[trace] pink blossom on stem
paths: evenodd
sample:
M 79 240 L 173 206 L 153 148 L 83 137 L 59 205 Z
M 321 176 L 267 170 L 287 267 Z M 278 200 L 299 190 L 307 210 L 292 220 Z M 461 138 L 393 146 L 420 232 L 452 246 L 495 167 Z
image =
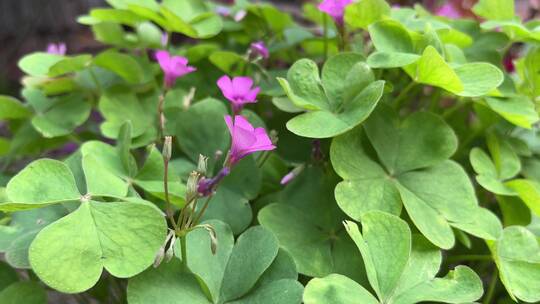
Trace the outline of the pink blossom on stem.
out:
M 264 42 L 262 41 L 257 41 L 259 42 L 254 42 L 250 45 L 250 49 L 251 53 L 255 55 L 257 57 L 261 57 L 265 59 L 269 58 L 269 51 Z
M 164 79 L 165 87 L 169 88 L 173 86 L 176 79 L 194 71 L 196 71 L 196 67 L 188 66 L 188 59 L 184 57 L 180 56 L 171 56 L 168 51 L 162 50 L 158 50 L 155 55 L 158 62 L 164 74 Z
M 229 100 L 232 104 L 233 112 L 237 115 L 241 110 L 245 103 L 255 103 L 257 96 L 261 88 L 257 87 L 252 88 L 253 84 L 253 80 L 249 77 L 237 77 L 231 78 L 225 75 L 218 79 L 217 84 L 221 91 L 224 97 Z
M 353 2 L 353 0 L 324 0 L 319 4 L 318 9 L 321 11 L 326 13 L 331 16 L 338 25 L 343 25 L 343 20 L 345 9 L 349 4 Z
M 444 17 L 451 19 L 456 19 L 462 17 L 461 13 L 456 8 L 451 2 L 448 2 L 443 5 L 436 11 L 436 15 Z
M 49 43 L 47 46 L 47 53 L 52 54 L 61 55 L 65 55 L 67 51 L 67 48 L 65 43 L 61 42 L 59 43 Z
M 230 115 L 225 116 L 225 121 L 231 135 L 231 146 L 229 154 L 229 164 L 233 165 L 246 156 L 258 151 L 269 151 L 276 148 L 264 128 L 254 128 L 245 117 L 238 115 L 235 116 L 234 121 Z

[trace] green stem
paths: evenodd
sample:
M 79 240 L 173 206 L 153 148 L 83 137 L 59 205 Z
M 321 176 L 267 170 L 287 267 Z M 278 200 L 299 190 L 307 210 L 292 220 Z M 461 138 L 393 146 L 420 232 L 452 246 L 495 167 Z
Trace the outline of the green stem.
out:
M 492 261 L 492 257 L 489 255 L 457 255 L 455 256 L 451 256 L 447 258 L 447 263 L 452 263 L 464 261 Z
M 341 37 L 340 42 L 340 51 L 344 52 L 345 50 L 346 52 L 348 42 L 346 30 L 345 25 L 338 25 L 339 32 Z
M 161 139 L 165 133 L 165 126 L 164 107 L 164 101 L 166 92 L 165 88 L 160 95 L 159 97 L 158 104 L 158 130 L 159 134 L 158 135 L 158 139 Z
M 181 247 L 181 252 L 182 258 L 181 263 L 182 261 L 182 268 L 183 270 L 187 270 L 188 269 L 187 264 L 187 243 L 186 239 L 187 235 L 183 235 L 180 237 Z
M 488 304 L 492 303 L 493 298 L 495 294 L 496 286 L 497 286 L 498 278 L 499 277 L 497 268 L 495 268 L 495 269 L 492 276 L 485 299 L 484 298 L 483 304 Z
M 325 13 L 321 12 L 321 13 L 323 17 L 323 27 L 324 45 L 324 60 L 326 63 L 326 61 L 328 57 L 328 19 Z
M 395 99 L 394 102 L 395 103 L 394 106 L 396 109 L 400 109 L 407 96 L 407 95 L 410 91 L 416 84 L 414 81 L 411 81 L 401 92 Z
M 459 110 L 466 106 L 469 102 L 469 100 L 461 98 L 460 98 L 456 101 L 456 105 L 455 105 L 443 113 L 443 118 L 448 118 L 450 117 Z
M 168 181 L 168 173 L 169 161 L 165 159 L 164 160 L 164 183 L 163 181 L 164 187 L 165 196 L 166 208 L 166 214 L 176 232 L 177 226 L 174 217 L 174 213 L 173 213 L 171 205 L 169 196 Z
M 208 206 L 211 199 L 212 199 L 213 195 L 210 195 L 205 202 L 202 208 L 193 222 L 193 226 L 199 225 L 198 224 L 202 216 L 206 210 Z

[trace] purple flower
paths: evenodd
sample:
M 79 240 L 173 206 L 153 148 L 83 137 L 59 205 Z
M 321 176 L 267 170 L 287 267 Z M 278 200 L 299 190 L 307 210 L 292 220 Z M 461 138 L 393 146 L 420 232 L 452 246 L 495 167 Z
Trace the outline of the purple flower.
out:
M 47 53 L 51 54 L 62 55 L 62 56 L 66 54 L 67 48 L 65 43 L 61 42 L 59 43 L 49 43 L 47 46 Z
M 339 26 L 343 25 L 343 18 L 345 10 L 345 9 L 349 4 L 353 2 L 353 0 L 325 0 L 319 4 L 318 9 L 321 11 L 326 13 L 332 17 Z
M 254 42 L 250 45 L 250 49 L 251 53 L 255 55 L 255 57 L 261 57 L 265 59 L 269 58 L 269 52 L 264 42 L 262 41 L 257 41 L 259 42 Z
M 183 76 L 196 70 L 196 68 L 187 65 L 188 63 L 188 59 L 184 57 L 180 56 L 170 56 L 169 52 L 162 50 L 158 50 L 155 55 L 158 62 L 164 74 L 165 87 L 168 88 L 172 87 L 177 78 Z
M 252 88 L 253 84 L 253 80 L 249 77 L 234 77 L 231 81 L 231 78 L 225 75 L 218 79 L 217 84 L 225 98 L 229 100 L 232 103 L 233 111 L 236 114 L 240 112 L 244 104 L 249 103 L 255 103 L 257 96 L 261 88 L 257 87 Z
M 461 13 L 459 12 L 451 2 L 447 2 L 436 11 L 436 15 L 445 17 L 451 19 L 456 19 L 462 17 Z
M 215 190 L 218 185 L 224 177 L 225 178 L 230 172 L 230 168 L 228 167 L 223 167 L 222 169 L 215 177 L 211 178 L 202 178 L 199 182 L 197 188 L 197 192 L 202 196 L 208 196 L 212 194 Z
M 254 128 L 247 119 L 240 115 L 235 115 L 234 122 L 230 115 L 225 116 L 225 121 L 228 127 L 232 140 L 229 156 L 229 164 L 233 165 L 246 156 L 258 151 L 269 151 L 276 148 L 269 137 L 264 128 Z

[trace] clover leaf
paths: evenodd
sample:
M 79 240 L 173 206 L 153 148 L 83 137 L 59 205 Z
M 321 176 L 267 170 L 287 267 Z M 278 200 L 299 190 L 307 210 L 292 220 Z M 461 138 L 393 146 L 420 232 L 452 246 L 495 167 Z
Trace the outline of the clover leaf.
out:
M 77 210 L 43 229 L 37 236 L 29 248 L 29 258 L 32 268 L 42 281 L 53 288 L 66 293 L 75 293 L 84 291 L 92 287 L 100 278 L 103 268 L 116 277 L 125 278 L 133 276 L 141 272 L 153 263 L 155 255 L 165 239 L 166 223 L 161 213 L 154 207 L 147 203 L 133 203 L 119 202 L 107 203 L 91 201 L 82 202 Z M 69 240 L 69 243 L 61 242 L 57 240 Z
M 31 113 L 25 105 L 24 105 L 18 100 L 10 96 L 0 95 L 0 119 L 4 120 L 5 119 L 20 119 L 25 118 L 31 115 Z
M 163 159 L 160 152 L 154 147 L 150 149 L 145 162 L 140 169 L 129 167 L 125 165 L 134 162 L 133 156 L 129 154 L 122 158 L 118 149 L 105 143 L 96 141 L 88 141 L 81 147 L 82 159 L 82 164 L 86 177 L 88 192 L 96 194 L 106 192 L 111 196 L 118 197 L 124 197 L 129 191 L 133 191 L 132 186 L 140 187 L 148 193 L 163 200 L 165 195 L 163 186 L 164 172 L 164 166 Z M 172 172 L 169 176 L 170 194 L 171 203 L 181 207 L 184 203 L 185 185 L 181 182 L 180 178 Z
M 306 304 L 332 303 L 339 304 L 365 303 L 412 304 L 426 301 L 433 302 L 456 303 L 472 302 L 480 298 L 483 292 L 482 283 L 477 274 L 471 269 L 466 266 L 458 266 L 442 278 L 435 277 L 438 272 L 442 259 L 441 252 L 435 248 L 419 235 L 412 235 L 406 222 L 393 215 L 378 211 L 369 211 L 362 216 L 362 222 L 363 232 L 361 233 L 355 223 L 346 220 L 345 225 L 350 236 L 355 242 L 363 258 L 370 284 L 375 292 L 376 298 L 367 289 L 346 276 L 335 274 L 311 280 L 306 287 L 304 298 Z
M 501 235 L 497 241 L 488 241 L 488 244 L 498 268 L 500 272 L 500 278 L 506 289 L 514 301 L 520 300 L 530 303 L 535 303 L 540 301 L 540 245 L 535 235 L 524 227 L 516 226 L 511 226 L 504 229 Z
M 177 32 L 193 38 L 209 38 L 218 34 L 221 30 L 223 26 L 221 18 L 209 8 L 205 2 L 200 0 L 174 1 L 163 1 L 161 4 L 153 0 L 143 2 L 139 1 L 110 1 L 111 6 L 115 9 L 95 9 L 91 11 L 89 16 L 82 16 L 78 21 L 88 24 L 98 25 L 109 24 L 135 26 L 139 25 L 146 21 L 152 21 L 169 32 Z
M 60 203 L 80 201 L 78 209 L 41 230 L 32 242 L 28 252 L 30 264 L 35 273 L 48 285 L 58 290 L 70 293 L 83 291 L 93 286 L 99 278 L 104 267 L 115 276 L 128 277 L 137 274 L 153 263 L 155 254 L 165 239 L 166 224 L 162 213 L 154 206 L 141 200 L 137 202 L 100 202 L 91 200 L 100 197 L 109 197 L 113 198 L 124 197 L 127 193 L 127 188 L 121 179 L 95 162 L 98 153 L 86 157 L 83 152 L 82 161 L 82 168 L 85 178 L 87 191 L 84 195 L 80 193 L 73 174 L 67 165 L 56 160 L 42 159 L 33 162 L 11 179 L 7 186 L 6 192 L 9 201 L 0 205 L 3 210 L 13 211 L 37 208 Z M 59 239 L 70 241 L 68 243 L 56 241 Z M 82 254 L 85 259 L 79 259 Z
M 346 23 L 352 26 L 362 28 L 367 28 L 371 24 L 389 15 L 391 8 L 385 0 L 366 0 L 360 2 L 354 3 L 346 7 L 345 16 L 344 16 Z
M 47 294 L 44 288 L 36 282 L 28 281 L 20 281 L 12 284 L 0 291 L 0 303 L 11 304 L 23 303 L 28 304 L 47 304 Z
M 120 128 L 126 121 L 130 121 L 132 125 L 131 137 L 135 139 L 140 137 L 144 137 L 147 133 L 156 134 L 155 122 L 157 115 L 157 97 L 154 96 L 146 98 L 142 96 L 138 96 L 124 87 L 115 87 L 106 91 L 101 97 L 99 103 L 99 109 L 105 120 L 100 127 L 102 132 L 106 137 L 116 139 L 119 133 Z
M 259 226 L 252 227 L 239 236 L 235 243 L 231 229 L 223 222 L 214 220 L 203 223 L 212 226 L 216 233 L 218 242 L 217 251 L 215 255 L 210 252 L 210 240 L 207 232 L 203 229 L 194 230 L 187 235 L 187 264 L 192 274 L 182 273 L 179 261 L 175 259 L 169 263 L 163 263 L 159 268 L 149 270 L 134 278 L 130 279 L 128 287 L 128 300 L 131 304 L 157 302 L 162 303 L 176 303 L 180 301 L 198 304 L 223 303 L 233 303 L 237 304 L 246 303 L 297 303 L 301 301 L 303 287 L 296 281 L 297 275 L 294 263 L 285 251 L 280 250 L 276 238 L 267 230 Z
M 340 221 L 345 219 L 345 215 L 337 207 L 334 201 L 332 190 L 335 184 L 334 177 L 326 175 L 321 168 L 313 167 L 308 167 L 298 176 L 275 198 L 275 202 L 263 208 L 258 215 L 258 219 L 261 225 L 274 233 L 279 241 L 281 247 L 291 254 L 297 266 L 299 272 L 306 275 L 319 277 L 334 273 L 342 273 L 359 280 L 363 280 L 363 274 L 356 271 L 360 268 L 361 260 L 350 256 L 355 247 L 346 235 Z
M 287 128 L 292 132 L 301 136 L 313 138 L 327 138 L 341 134 L 353 128 L 366 119 L 373 110 L 382 96 L 384 87 L 384 81 L 375 81 L 373 73 L 369 67 L 363 61 L 363 56 L 355 53 L 343 53 L 331 57 L 324 65 L 321 77 L 316 63 L 308 59 L 300 59 L 288 70 L 287 79 L 277 78 L 293 104 L 308 111 L 308 112 L 295 117 L 287 122 Z M 322 125 L 320 121 L 326 121 Z
M 442 54 L 443 45 L 439 33 L 446 42 L 450 39 L 461 39 L 454 36 L 467 35 L 456 30 L 451 38 L 450 29 L 441 29 L 437 32 L 432 30 L 425 30 L 422 34 L 409 30 L 401 23 L 395 20 L 382 20 L 369 25 L 369 34 L 377 51 L 368 56 L 367 63 L 374 68 L 391 68 L 400 67 L 404 69 L 415 82 L 436 86 L 460 96 L 471 97 L 486 95 L 498 87 L 504 81 L 503 73 L 494 65 L 483 62 L 475 62 L 469 63 L 465 62 L 448 64 Z
M 476 179 L 480 185 L 491 192 L 501 195 L 516 195 L 515 191 L 504 184 L 504 181 L 515 177 L 519 172 L 521 168 L 521 164 L 518 156 L 514 151 L 508 142 L 500 138 L 500 136 L 493 134 L 488 134 L 487 139 L 487 145 L 493 158 L 493 161 L 481 148 L 474 148 L 471 150 L 470 157 L 471 164 L 478 175 Z
M 533 124 L 539 121 L 538 113 L 536 112 L 534 103 L 527 97 L 518 95 L 505 98 L 489 97 L 485 97 L 485 102 L 492 110 L 496 112 L 508 121 L 520 127 L 531 129 Z
M 0 226 L 0 252 L 5 252 L 5 260 L 12 266 L 16 268 L 30 268 L 30 264 L 28 260 L 28 248 L 35 237 L 43 228 L 67 214 L 67 209 L 61 205 L 53 205 L 42 208 L 31 210 L 15 212 L 11 215 L 10 225 Z
M 445 249 L 452 248 L 455 240 L 451 227 L 457 228 L 482 238 L 497 239 L 502 226 L 496 216 L 487 210 L 479 207 L 473 188 L 464 170 L 456 163 L 448 159 L 457 149 L 457 139 L 452 129 L 438 116 L 425 112 L 414 113 L 401 122 L 395 113 L 389 107 L 381 105 L 364 124 L 364 130 L 358 128 L 334 139 L 331 148 L 331 158 L 335 171 L 345 180 L 336 185 L 335 196 L 338 204 L 345 213 L 354 219 L 359 220 L 363 214 L 371 210 L 378 210 L 400 215 L 402 203 L 413 222 L 423 235 L 434 244 Z M 370 149 L 369 142 L 374 150 Z

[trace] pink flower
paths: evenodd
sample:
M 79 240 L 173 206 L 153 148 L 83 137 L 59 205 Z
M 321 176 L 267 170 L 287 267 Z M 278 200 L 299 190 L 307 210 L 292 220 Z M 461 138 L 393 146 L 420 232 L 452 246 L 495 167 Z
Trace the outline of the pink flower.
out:
M 181 77 L 196 70 L 196 68 L 187 65 L 188 63 L 188 59 L 184 57 L 180 56 L 170 56 L 169 52 L 162 50 L 158 50 L 155 55 L 158 62 L 164 74 L 165 87 L 168 88 L 172 87 L 177 78 Z
M 353 0 L 325 0 L 319 4 L 318 9 L 321 11 L 326 13 L 332 17 L 339 26 L 343 25 L 343 18 L 345 10 L 345 9 L 349 4 L 353 2 Z
M 264 42 L 262 41 L 257 41 L 259 42 L 254 42 L 250 45 L 250 49 L 251 53 L 255 55 L 255 57 L 261 57 L 265 59 L 269 58 L 269 52 Z
M 65 55 L 67 50 L 66 44 L 62 42 L 58 43 L 49 43 L 47 46 L 47 53 L 52 54 L 61 55 Z
M 225 116 L 225 121 L 228 127 L 232 140 L 229 157 L 229 164 L 233 165 L 244 157 L 258 151 L 269 151 L 276 148 L 269 137 L 264 128 L 254 128 L 247 119 L 240 115 L 235 115 L 234 122 L 230 115 Z
M 451 19 L 456 19 L 462 17 L 462 15 L 461 14 L 451 2 L 447 2 L 436 11 L 436 15 L 445 17 Z
M 225 98 L 229 100 L 232 103 L 233 111 L 236 114 L 240 112 L 244 104 L 249 103 L 255 103 L 257 96 L 261 88 L 257 87 L 252 88 L 253 84 L 253 80 L 249 77 L 235 77 L 231 80 L 227 75 L 225 75 L 218 79 L 217 84 Z

